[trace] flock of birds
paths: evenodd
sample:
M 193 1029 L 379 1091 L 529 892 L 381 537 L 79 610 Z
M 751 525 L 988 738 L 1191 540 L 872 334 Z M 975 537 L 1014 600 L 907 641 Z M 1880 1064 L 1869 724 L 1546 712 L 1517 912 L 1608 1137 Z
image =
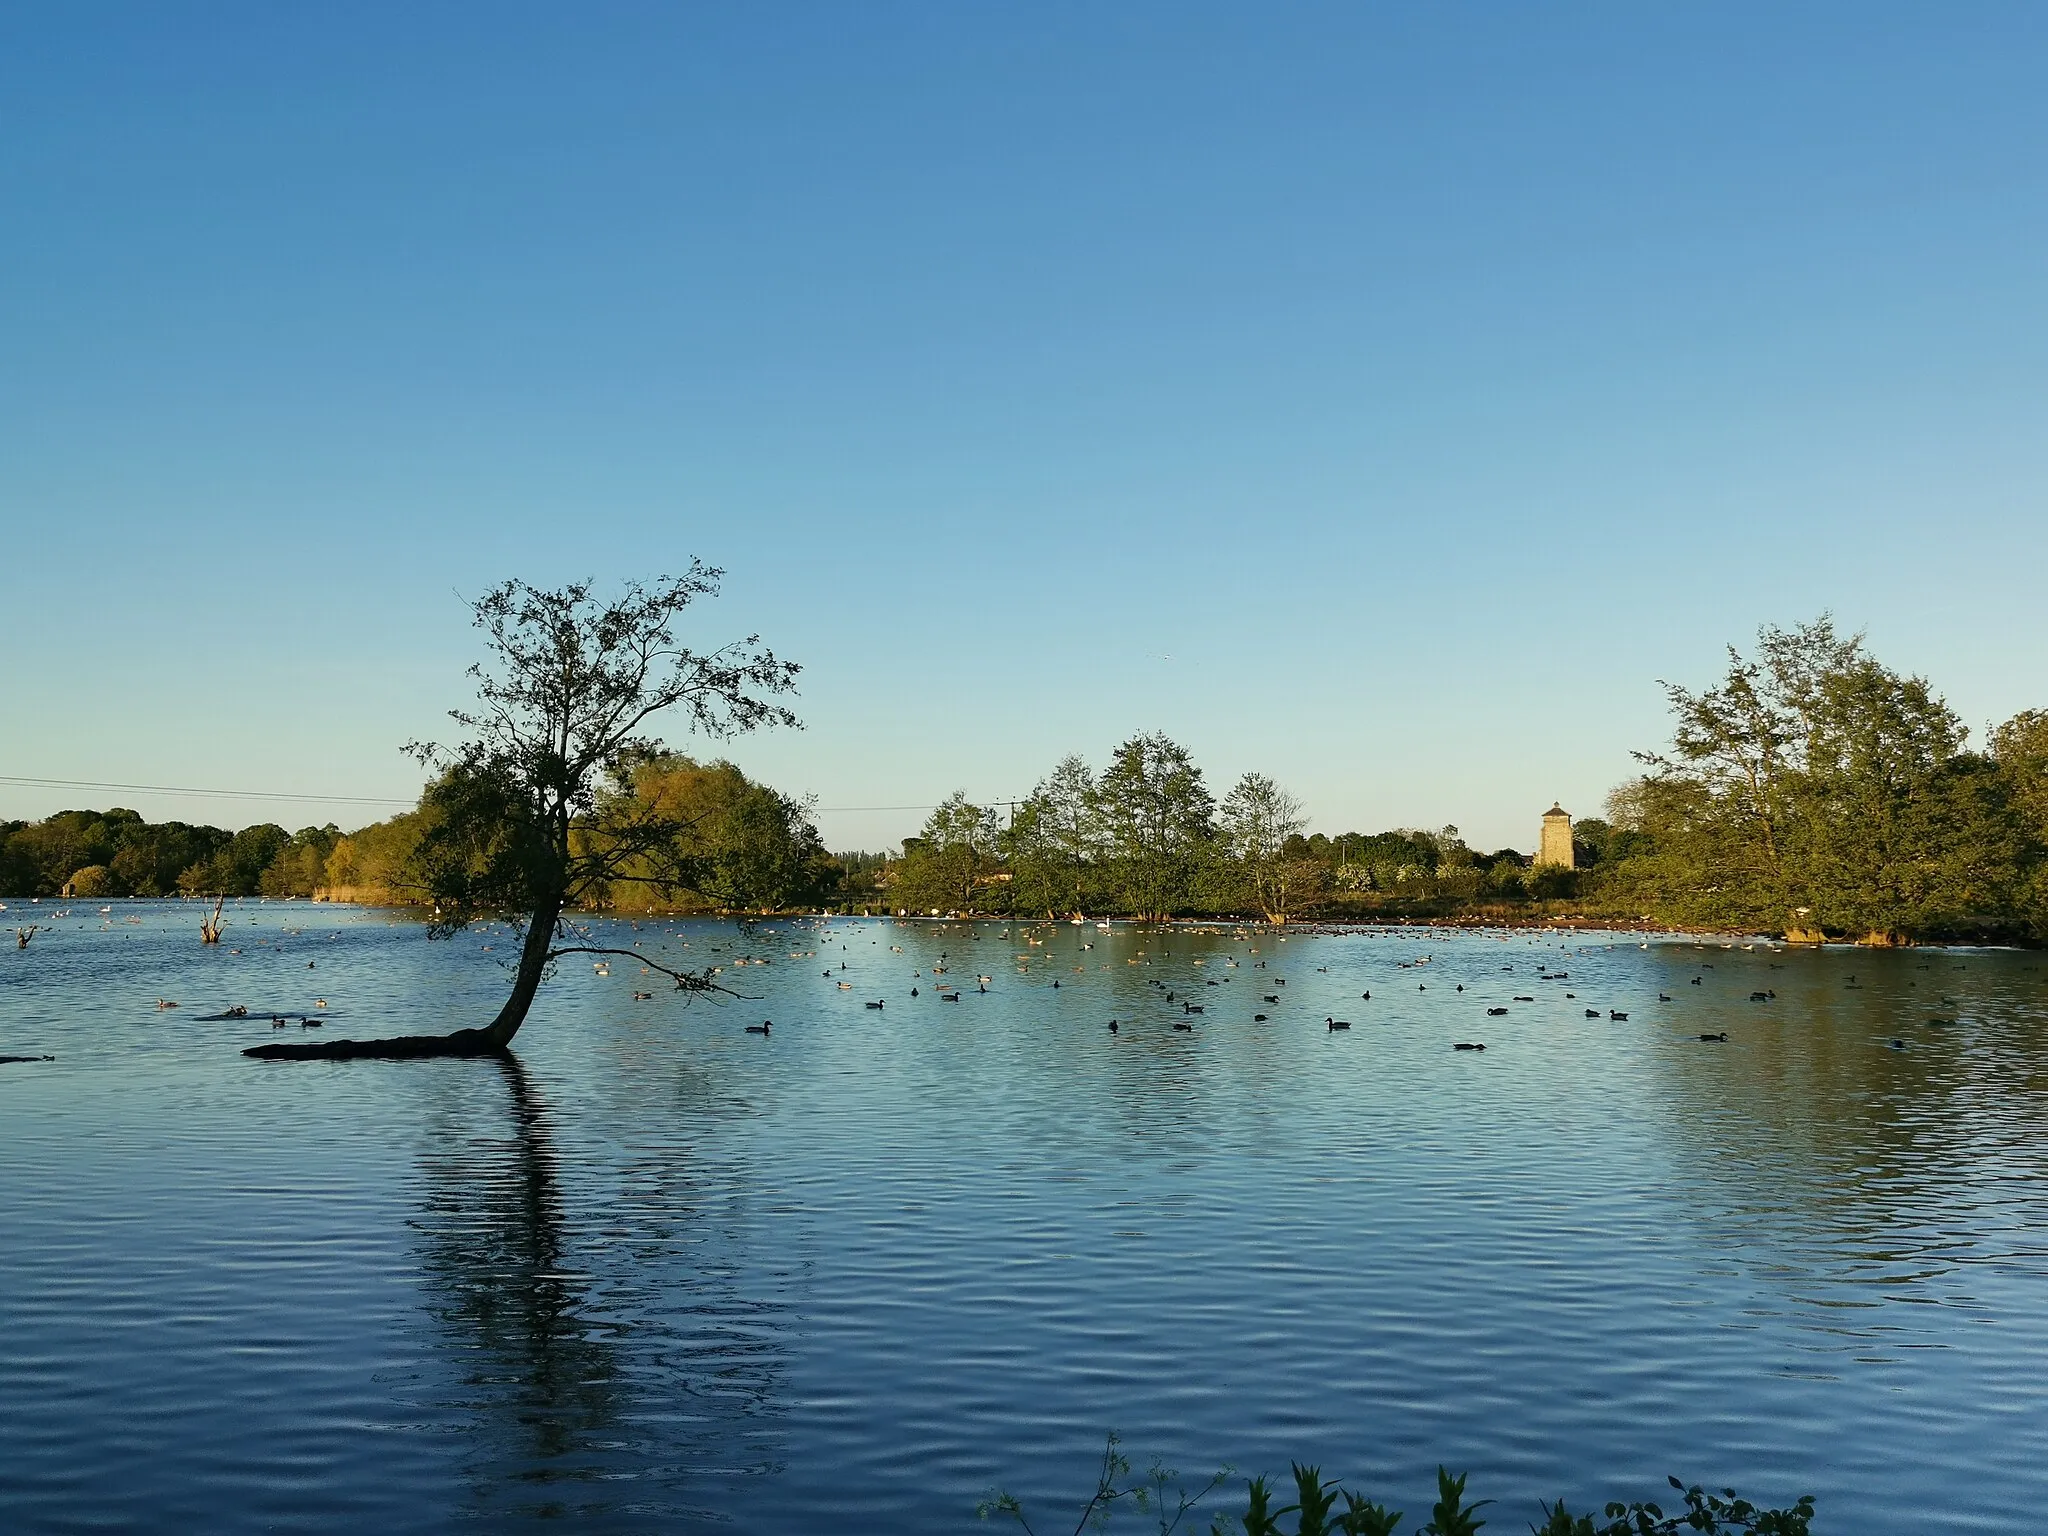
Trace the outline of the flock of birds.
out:
M 1124 957 L 1125 965 L 1186 965 L 1190 971 L 1217 963 L 1219 969 L 1269 972 L 1276 958 L 1270 948 L 1266 958 L 1258 958 L 1260 942 L 1274 945 L 1305 936 L 1364 935 L 1381 938 L 1427 939 L 1427 934 L 1383 929 L 1315 927 L 1282 935 L 1212 928 L 1124 931 L 1146 946 Z M 1093 957 L 1100 972 L 1115 969 L 1090 954 L 1097 948 L 1094 940 L 1078 941 L 1069 956 L 1058 945 L 1060 930 L 1057 925 L 1015 925 L 987 933 L 992 924 L 959 923 L 917 924 L 919 931 L 957 934 L 949 942 L 1022 941 L 1026 947 L 1015 954 L 1016 974 L 1023 983 L 1055 990 L 1074 985 L 1073 976 L 1049 974 L 1055 959 L 1073 959 L 1072 973 L 1086 978 Z M 1146 978 L 1151 994 L 1170 1011 L 1152 1022 L 1174 1033 L 1192 1034 L 1220 1000 L 1203 994 L 1182 995 L 1190 986 L 1221 987 L 1238 978 L 1196 975 L 1179 980 Z M 955 954 L 949 946 L 928 967 L 914 964 L 902 944 L 891 943 L 887 952 L 913 963 L 906 995 L 897 1004 L 933 999 L 958 1004 L 969 986 L 951 979 Z M 1177 938 L 1190 934 L 1232 938 L 1242 953 L 1211 948 L 1199 955 L 1184 951 L 1177 962 L 1172 947 Z M 820 972 L 836 992 L 855 992 L 858 985 L 847 977 L 852 960 L 848 941 L 840 944 L 843 957 Z M 1274 990 L 1257 990 L 1255 1008 L 1280 1008 L 1287 979 L 1269 974 L 1259 978 Z M 1517 992 L 1505 1003 L 1482 1007 L 1486 1018 L 1508 1017 L 1511 1004 L 1538 1004 L 1536 992 Z M 878 949 L 890 932 L 866 924 L 845 932 L 849 941 L 867 936 L 869 945 Z M 1119 1037 L 1144 1020 L 1121 1011 L 1105 1023 L 1106 1033 Z M 1620 1023 L 1631 1020 L 1627 1009 L 1583 1007 L 1583 1017 Z M 1544 983 L 1570 983 L 1571 973 L 1540 961 L 1535 978 Z M 1319 1021 L 1328 1035 L 1352 1031 L 1355 1022 L 1328 1012 Z M 1434 951 L 1396 962 L 1399 969 L 1425 970 L 1438 962 Z M 1692 1037 L 1700 1043 L 1726 1044 L 1732 1036 L 1726 1028 L 1697 1031 Z M 1592 947 L 1549 939 L 1539 941 L 1566 954 L 1592 954 Z M 1489 1047 L 1483 1039 L 1449 1041 L 1453 1051 L 1483 1052 Z M 971 983 L 973 992 L 987 994 L 996 979 L 992 974 L 976 972 Z M 863 1009 L 883 1013 L 890 1005 L 889 997 L 862 999 Z M 765 1037 L 772 1035 L 772 1021 L 745 1025 L 745 1033 Z M 1753 1003 L 1776 1002 L 1774 987 L 1750 992 Z M 771 964 L 770 958 L 742 956 L 727 962 L 735 966 Z M 1713 963 L 1701 960 L 1701 973 L 1688 978 L 1693 986 L 1704 986 Z M 1256 1010 L 1249 1015 L 1253 1024 L 1270 1023 L 1277 1014 Z M 830 932 L 831 919 L 813 919 L 824 943 Z M 1450 979 L 1448 988 L 1454 996 L 1467 993 L 1466 981 Z M 1525 934 L 1506 933 L 1490 937 L 1536 943 Z M 1668 1005 L 1676 1001 L 1670 992 L 1657 992 L 1657 1002 Z M 791 952 L 791 959 L 815 958 L 816 950 Z M 1370 1003 L 1374 995 L 1370 988 L 1360 993 L 1359 1002 Z M 1418 980 L 1415 990 L 1426 993 L 1431 983 Z M 1576 991 L 1563 991 L 1562 999 L 1578 1001 Z M 635 1001 L 649 1000 L 651 994 L 635 991 Z M 1894 1049 L 1905 1049 L 1903 1039 L 1889 1042 Z M 1499 970 L 1513 973 L 1517 967 L 1505 964 Z M 1317 973 L 1328 974 L 1329 966 L 1316 966 Z
M 1101 973 L 1116 969 L 1095 953 L 1099 939 L 1112 932 L 1141 946 L 1122 956 L 1124 966 L 1174 966 L 1187 968 L 1179 979 L 1146 978 L 1151 995 L 1169 1009 L 1163 1021 L 1170 1032 L 1193 1034 L 1197 1026 L 1223 999 L 1201 993 L 1183 996 L 1181 991 L 1195 987 L 1222 988 L 1237 977 L 1192 974 L 1214 963 L 1218 970 L 1269 973 L 1259 978 L 1273 990 L 1258 990 L 1252 1009 L 1280 1008 L 1288 981 L 1269 972 L 1278 957 L 1277 946 L 1302 937 L 1362 936 L 1429 942 L 1429 931 L 1316 926 L 1279 933 L 1227 927 L 1112 930 L 1108 924 L 1096 924 L 1097 938 L 1078 936 L 1070 955 L 1063 953 L 1064 928 L 1054 924 L 1010 924 L 990 934 L 991 923 L 956 922 L 932 924 L 916 924 L 920 933 L 957 934 L 967 942 L 1021 943 L 1024 947 L 1015 953 L 1015 972 L 1021 983 L 1057 990 L 1072 983 L 1072 976 L 1088 977 L 1091 961 Z M 834 933 L 831 917 L 787 920 L 785 928 L 743 929 L 737 934 L 715 936 L 698 933 L 700 958 L 727 957 L 705 968 L 713 972 L 774 964 L 771 956 L 744 952 L 758 945 L 760 938 L 809 932 L 813 944 L 828 944 L 831 937 L 845 936 L 839 946 L 842 957 L 850 956 L 849 941 L 866 937 L 870 947 L 879 949 L 892 930 L 867 921 Z M 915 1001 L 930 997 L 947 1004 L 960 1004 L 967 984 L 952 979 L 952 949 L 940 950 L 937 961 L 912 967 L 907 999 Z M 270 1028 L 314 1030 L 324 1027 L 314 1011 L 268 1013 Z M 1531 944 L 1540 942 L 1567 955 L 1592 953 L 1592 947 L 1545 936 L 1541 940 L 1513 932 L 1483 935 L 1509 943 L 1518 937 Z M 821 973 L 837 992 L 855 992 L 857 983 L 847 978 L 851 958 L 840 958 L 836 966 L 828 964 Z M 1507 1002 L 1483 1006 L 1485 1018 L 1503 1018 L 1510 1014 L 1510 1004 L 1537 1004 L 1538 996 L 1535 992 L 1515 992 Z M 1439 958 L 1433 950 L 1394 963 L 1398 969 L 1430 973 Z M 1631 1016 L 1626 1009 L 1583 1007 L 1584 1018 L 1626 1023 Z M 1571 973 L 1541 960 L 1535 980 L 1545 983 L 1570 983 Z M 1234 949 L 1210 945 L 1197 954 L 1190 944 L 1176 957 L 1173 945 L 1194 938 L 1228 938 Z M 1106 1021 L 1106 1032 L 1117 1037 L 1143 1022 L 1124 1011 Z M 215 1014 L 198 1016 L 210 1020 L 248 1020 L 252 1012 L 246 1004 L 234 1004 Z M 1325 1032 L 1332 1035 L 1353 1030 L 1353 1021 L 1327 1012 L 1320 1021 Z M 1731 1033 L 1724 1028 L 1698 1031 L 1694 1037 L 1700 1043 L 1728 1043 Z M 996 983 L 993 972 L 977 972 L 973 977 L 973 992 L 986 995 Z M 1766 987 L 1749 991 L 1751 1004 L 1771 1004 L 1777 1000 L 1776 988 Z M 1456 1052 L 1484 1052 L 1488 1042 L 1474 1039 L 1449 1042 Z M 1713 963 L 1704 959 L 1697 962 L 1699 973 L 1687 978 L 1692 986 L 1704 986 Z M 765 1038 L 772 1034 L 772 1020 L 744 1025 L 744 1033 Z M 889 1005 L 886 996 L 862 1000 L 864 1009 L 882 1013 Z M 1055 959 L 1075 960 L 1069 975 L 1051 974 Z M 1951 1026 L 1958 1020 L 1951 1014 L 1928 1017 L 1930 1027 Z M 817 948 L 789 950 L 791 960 L 816 959 Z M 601 979 L 612 975 L 609 959 L 593 965 L 594 976 Z M 680 928 L 668 928 L 663 937 L 691 947 Z M 1273 1021 L 1275 1014 L 1252 1010 L 1249 1020 L 1256 1025 Z M 160 996 L 154 1005 L 159 1012 L 179 1008 L 178 1002 Z M 654 992 L 635 988 L 631 994 L 635 1002 L 653 1001 Z M 1467 993 L 1465 981 L 1449 979 L 1453 996 Z M 888 955 L 909 958 L 902 943 L 888 945 Z M 1895 1037 L 1884 1043 L 1894 1050 L 1907 1050 L 1905 1038 Z M 650 955 L 640 974 L 665 968 Z M 1457 957 L 1472 980 L 1470 951 Z M 1667 1006 L 1675 1001 L 1671 993 L 1658 991 L 1657 1002 Z M 1859 990 L 1862 985 L 1853 974 L 1845 982 L 1849 990 Z M 1374 995 L 1369 988 L 1360 993 L 1359 1002 L 1371 1003 Z M 1431 983 L 1418 980 L 1415 990 L 1427 993 Z M 1575 991 L 1563 991 L 1562 999 L 1578 1001 Z M 314 1010 L 327 1010 L 325 998 L 314 1002 Z M 292 929 L 283 926 L 280 937 L 296 937 Z M 1956 999 L 1944 996 L 1941 1003 L 1953 1009 Z M 1502 965 L 1500 972 L 1515 973 L 1515 965 Z M 1328 975 L 1328 965 L 1313 967 L 1317 973 Z M 1268 946 L 1265 958 L 1258 958 L 1261 944 Z M 640 952 L 645 940 L 635 940 L 633 948 Z M 632 921 L 634 932 L 642 931 L 642 922 Z M 307 969 L 317 969 L 317 961 L 307 960 Z M 1710 946 L 1696 942 L 1693 948 L 1704 951 Z M 1722 942 L 1719 948 L 1734 948 L 1732 943 Z M 1778 946 L 1766 944 L 1765 948 L 1775 953 Z
M 1087 978 L 1091 960 L 1099 973 L 1116 969 L 1094 953 L 1103 934 L 1115 931 L 1144 945 L 1123 957 L 1125 966 L 1185 964 L 1191 972 L 1215 964 L 1218 970 L 1268 972 L 1277 957 L 1277 945 L 1297 938 L 1351 936 L 1429 942 L 1430 931 L 1359 927 L 1309 926 L 1282 934 L 1225 927 L 1111 930 L 1108 924 L 1097 924 L 1097 939 L 1078 938 L 1069 955 L 1059 943 L 1065 932 L 1059 924 L 1015 924 L 999 927 L 990 922 L 952 921 L 914 925 L 919 934 L 947 934 L 949 943 L 1008 942 L 1025 946 L 1014 953 L 1016 974 L 1020 982 L 1054 991 L 1073 986 L 1075 977 Z M 858 991 L 856 982 L 848 978 L 854 941 L 865 937 L 870 948 L 879 949 L 892 930 L 869 922 L 834 931 L 831 917 L 787 920 L 787 927 L 765 929 L 765 937 L 812 932 L 811 943 L 829 945 L 832 937 L 842 937 L 839 959 L 820 972 L 837 993 Z M 1172 1011 L 1152 1021 L 1174 1033 L 1190 1034 L 1221 1000 L 1205 993 L 1182 996 L 1183 988 L 1226 986 L 1237 977 L 1191 976 L 1175 981 L 1147 977 L 1152 996 Z M 953 949 L 940 950 L 937 961 L 918 966 L 900 943 L 889 943 L 887 953 L 912 965 L 906 997 L 898 996 L 898 1005 L 932 999 L 957 1005 L 969 988 L 967 983 L 950 979 L 954 968 Z M 764 934 L 744 929 L 724 942 L 706 942 L 699 954 L 728 956 L 715 970 L 774 964 L 774 957 L 743 952 Z M 1511 943 L 1517 939 L 1570 955 L 1592 955 L 1597 948 L 1576 935 L 1570 940 L 1511 931 L 1474 935 Z M 1180 939 L 1198 937 L 1231 939 L 1241 953 L 1210 947 L 1198 955 L 1185 948 L 1177 961 L 1172 946 Z M 1261 978 L 1273 991 L 1257 991 L 1255 1008 L 1279 1008 L 1287 985 L 1285 978 L 1269 974 Z M 1482 1007 L 1486 1018 L 1508 1017 L 1511 1004 L 1538 1004 L 1536 992 L 1517 992 L 1505 1003 Z M 1534 979 L 1544 983 L 1571 983 L 1571 972 L 1541 959 Z M 1629 1010 L 1610 1007 L 1583 1007 L 1583 1017 L 1621 1023 L 1630 1021 Z M 1398 969 L 1428 972 L 1439 960 L 1434 950 L 1413 958 L 1395 961 Z M 1143 1021 L 1122 1012 L 1105 1023 L 1109 1035 L 1120 1036 Z M 1320 1022 L 1328 1035 L 1353 1030 L 1353 1020 L 1326 1013 Z M 1730 1042 L 1729 1029 L 1697 1030 L 1690 1038 L 1707 1045 Z M 996 982 L 993 974 L 976 972 L 970 990 L 985 995 Z M 1486 1040 L 1451 1040 L 1453 1051 L 1485 1052 Z M 1701 959 L 1689 984 L 1704 986 L 1714 962 Z M 1764 1004 L 1778 1000 L 1774 987 L 1750 991 L 1750 1002 Z M 881 1013 L 891 1005 L 888 996 L 862 999 L 863 1009 Z M 771 1037 L 773 1022 L 744 1025 L 745 1034 Z M 790 960 L 816 959 L 817 948 L 789 950 Z M 1249 1015 L 1253 1024 L 1271 1023 L 1277 1014 L 1257 1010 Z M 1453 997 L 1468 992 L 1466 981 L 1446 978 Z M 1052 974 L 1054 961 L 1073 960 L 1070 975 Z M 1676 1001 L 1671 993 L 1658 991 L 1657 1002 L 1666 1006 Z M 651 1001 L 653 993 L 634 990 L 634 1001 Z M 1906 1041 L 1894 1038 L 1886 1043 L 1893 1049 L 1906 1050 Z M 665 938 L 681 941 L 683 929 L 668 929 Z M 1931 1025 L 1953 1024 L 1954 1018 L 1931 1018 Z M 1359 1002 L 1373 1002 L 1371 989 L 1361 992 Z M 1563 991 L 1562 1000 L 1578 1001 L 1576 991 Z M 1431 983 L 1418 980 L 1415 990 L 1427 993 Z M 609 965 L 598 965 L 596 975 L 609 976 Z M 1695 941 L 1694 948 L 1703 952 L 1715 946 Z M 1265 958 L 1258 958 L 1261 943 L 1269 945 Z M 1500 972 L 1515 973 L 1515 965 L 1502 965 Z M 1777 945 L 1765 942 L 1762 948 L 1779 953 Z M 1734 949 L 1734 942 L 1720 942 L 1717 948 Z M 1327 965 L 1313 967 L 1319 974 L 1329 974 Z M 1852 975 L 1847 984 L 1853 989 L 1860 985 Z M 1759 944 L 1742 944 L 1743 950 L 1756 950 Z M 1470 952 L 1459 957 L 1469 966 Z

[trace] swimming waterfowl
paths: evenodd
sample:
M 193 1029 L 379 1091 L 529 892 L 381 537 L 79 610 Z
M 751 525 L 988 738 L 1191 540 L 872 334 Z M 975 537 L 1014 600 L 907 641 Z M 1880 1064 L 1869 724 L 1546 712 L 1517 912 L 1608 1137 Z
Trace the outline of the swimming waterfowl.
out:
M 772 1021 L 764 1021 L 761 1025 L 746 1025 L 744 1032 L 766 1036 L 770 1034 Z
M 1107 1029 L 1112 1033 L 1119 1033 L 1119 1027 L 1118 1021 L 1113 1019 L 1108 1024 Z
M 1347 1021 L 1338 1021 L 1333 1018 L 1326 1017 L 1326 1027 L 1328 1031 L 1348 1030 L 1353 1026 Z
M 1725 1042 L 1728 1038 L 1726 1031 L 1717 1033 L 1701 1033 L 1698 1037 L 1701 1042 Z
M 1508 1010 L 1504 1007 L 1493 1007 L 1486 1010 L 1488 1016 L 1503 1016 L 1507 1014 Z
M 1461 1051 L 1483 1051 L 1487 1048 L 1483 1043 L 1463 1042 L 1454 1043 L 1454 1050 Z
M 1627 1021 L 1629 1016 L 1626 1012 L 1610 1011 L 1608 1017 L 1614 1021 Z
M 1192 1032 L 1192 1025 L 1182 1021 L 1173 1021 L 1172 1028 L 1177 1031 Z
M 884 1002 L 879 1000 L 866 1002 L 863 1007 L 872 1010 L 881 1010 L 884 1006 Z

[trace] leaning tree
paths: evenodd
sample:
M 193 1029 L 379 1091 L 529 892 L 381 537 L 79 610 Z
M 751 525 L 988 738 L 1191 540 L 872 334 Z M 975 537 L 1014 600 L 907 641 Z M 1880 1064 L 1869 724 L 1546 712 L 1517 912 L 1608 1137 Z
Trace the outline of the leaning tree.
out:
M 723 572 L 694 561 L 684 575 L 629 585 L 607 602 L 586 582 L 547 591 L 509 580 L 474 603 L 475 624 L 485 635 L 487 658 L 469 669 L 478 690 L 474 708 L 449 712 L 464 734 L 455 746 L 415 742 L 408 750 L 435 774 L 421 799 L 422 836 L 410 862 L 410 884 L 432 907 L 430 937 L 449 937 L 479 920 L 508 919 L 520 932 L 519 956 L 509 996 L 490 1025 L 437 1035 L 265 1045 L 244 1054 L 272 1059 L 489 1055 L 506 1050 L 556 961 L 569 954 L 617 954 L 635 959 L 691 993 L 718 990 L 711 970 L 672 970 L 638 952 L 596 945 L 567 916 L 625 880 L 673 890 L 686 885 L 684 820 L 629 790 L 634 768 L 663 749 L 646 728 L 655 715 L 678 710 L 694 730 L 719 737 L 799 721 L 776 697 L 793 691 L 799 667 L 776 658 L 754 635 L 703 654 L 678 642 L 675 623 L 692 602 L 716 595 Z

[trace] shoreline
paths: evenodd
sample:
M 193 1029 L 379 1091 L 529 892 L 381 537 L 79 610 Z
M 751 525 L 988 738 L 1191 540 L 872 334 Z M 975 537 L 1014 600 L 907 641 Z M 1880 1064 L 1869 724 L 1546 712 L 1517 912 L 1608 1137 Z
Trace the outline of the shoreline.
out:
M 1515 930 L 1534 932 L 1618 933 L 1767 943 L 1788 949 L 1985 949 L 2031 951 L 2036 947 L 1992 938 L 1915 939 L 1897 934 L 1806 937 L 1752 928 L 1687 925 L 1573 912 L 1518 912 L 1493 907 L 1465 912 L 1354 914 L 1306 917 L 1275 925 L 1261 915 L 1223 914 L 1172 917 L 1156 924 L 1118 915 L 1088 915 L 1081 918 L 979 913 L 913 914 L 886 911 L 791 908 L 760 912 L 604 908 L 575 915 L 639 921 L 702 919 L 748 923 L 834 918 L 859 918 L 904 923 L 1009 923 L 1037 927 L 1112 924 L 1118 927 L 1200 928 L 1224 926 L 1282 934 L 1411 929 L 1456 931 Z M 317 890 L 312 896 L 252 896 L 227 898 L 235 904 L 351 906 L 373 911 L 426 913 L 424 903 L 381 898 L 359 887 Z M 181 895 L 100 897 L 101 904 L 148 902 L 202 903 L 212 899 Z M 0 908 L 74 904 L 81 898 L 12 896 Z

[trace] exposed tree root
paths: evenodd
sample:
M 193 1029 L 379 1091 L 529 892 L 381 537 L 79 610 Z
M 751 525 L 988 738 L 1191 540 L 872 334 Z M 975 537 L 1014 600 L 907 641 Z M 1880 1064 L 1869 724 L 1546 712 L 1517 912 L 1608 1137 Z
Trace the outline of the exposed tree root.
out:
M 470 1028 L 444 1035 L 398 1037 L 360 1041 L 342 1039 L 313 1042 L 270 1043 L 244 1049 L 243 1056 L 268 1060 L 412 1059 L 442 1057 L 501 1057 L 507 1054 L 507 1046 L 495 1042 L 488 1030 Z

